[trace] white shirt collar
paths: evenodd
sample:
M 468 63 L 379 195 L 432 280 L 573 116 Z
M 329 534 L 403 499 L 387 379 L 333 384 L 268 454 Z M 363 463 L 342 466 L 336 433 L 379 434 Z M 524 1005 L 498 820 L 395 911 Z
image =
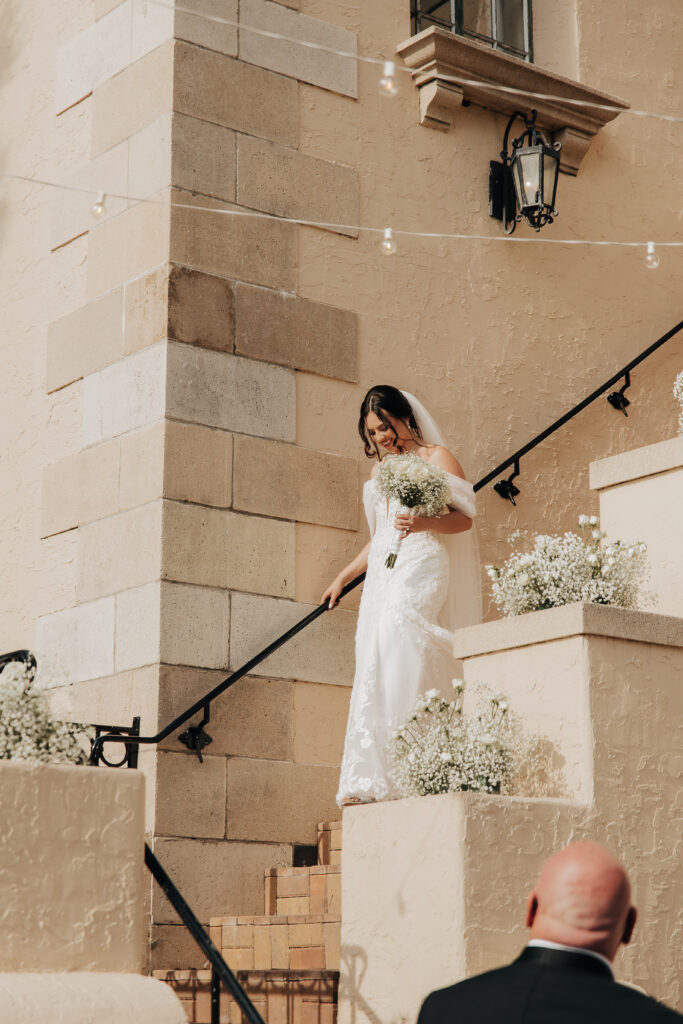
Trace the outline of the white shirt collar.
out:
M 583 954 L 597 959 L 607 966 L 614 979 L 614 973 L 613 967 L 608 959 L 598 952 L 581 947 L 575 947 L 556 943 L 549 940 L 537 939 L 531 939 L 527 945 L 531 947 L 540 947 L 575 953 Z

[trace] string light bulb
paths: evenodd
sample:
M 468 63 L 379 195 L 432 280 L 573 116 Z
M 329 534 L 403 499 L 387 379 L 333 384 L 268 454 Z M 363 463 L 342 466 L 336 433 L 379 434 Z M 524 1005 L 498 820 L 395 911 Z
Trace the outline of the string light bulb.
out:
M 647 244 L 647 249 L 645 259 L 645 264 L 648 269 L 657 269 L 660 264 L 660 259 L 655 249 L 655 245 L 653 241 L 649 241 Z
M 379 83 L 379 90 L 380 94 L 388 97 L 392 97 L 396 95 L 398 88 L 395 77 L 395 64 L 391 61 L 385 61 L 383 65 L 383 73 Z
M 97 199 L 91 208 L 91 212 L 92 216 L 98 219 L 102 217 L 105 211 L 105 201 L 106 195 L 104 192 L 100 192 Z
M 386 255 L 392 255 L 396 253 L 397 247 L 393 235 L 392 229 L 389 227 L 384 229 L 384 233 L 381 245 L 382 252 Z

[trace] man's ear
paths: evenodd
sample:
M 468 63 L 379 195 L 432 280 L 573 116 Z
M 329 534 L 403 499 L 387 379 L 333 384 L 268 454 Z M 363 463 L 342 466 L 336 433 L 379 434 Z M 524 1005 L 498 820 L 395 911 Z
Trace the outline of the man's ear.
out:
M 526 925 L 527 928 L 532 928 L 538 909 L 538 900 L 535 893 L 533 891 L 529 896 L 527 902 Z
M 629 944 L 637 918 L 637 913 L 636 908 L 632 906 L 629 910 L 626 919 L 623 933 L 620 942 L 625 945 Z

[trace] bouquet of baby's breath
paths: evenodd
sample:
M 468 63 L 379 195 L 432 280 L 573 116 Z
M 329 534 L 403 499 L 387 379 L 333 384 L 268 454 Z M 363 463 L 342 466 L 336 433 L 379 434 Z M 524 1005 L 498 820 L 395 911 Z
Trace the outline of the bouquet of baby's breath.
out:
M 632 609 L 655 602 L 654 595 L 641 591 L 647 576 L 646 545 L 640 541 L 629 545 L 618 540 L 604 547 L 600 544 L 606 534 L 599 529 L 599 519 L 595 516 L 580 515 L 579 528 L 591 530 L 591 541 L 587 542 L 577 534 L 567 532 L 562 536 L 535 535 L 529 551 L 513 553 L 502 567 L 487 565 L 486 570 L 491 580 L 494 603 L 510 616 L 580 601 L 613 605 Z M 528 536 L 525 531 L 517 531 L 509 537 L 511 543 Z
M 449 492 L 447 476 L 444 470 L 428 464 L 424 459 L 412 454 L 386 456 L 382 461 L 375 476 L 376 485 L 380 493 L 389 500 L 393 499 L 399 504 L 401 512 L 413 511 L 416 515 L 433 516 L 441 514 L 447 504 Z M 385 564 L 391 569 L 395 565 L 401 541 L 401 534 L 396 530 L 396 536 L 392 543 Z
M 0 759 L 11 759 L 35 762 L 75 764 L 84 764 L 89 756 L 77 738 L 89 727 L 53 719 L 44 692 L 32 689 L 36 669 L 22 662 L 9 662 L 0 673 Z
M 679 433 L 683 433 L 683 371 L 681 371 L 676 378 L 673 390 L 674 395 L 681 405 L 681 412 L 680 410 L 678 425 L 679 429 Z
M 427 795 L 464 790 L 470 790 L 488 793 L 508 793 L 512 790 L 516 767 L 520 760 L 525 742 L 524 734 L 518 721 L 509 711 L 507 702 L 502 696 L 486 696 L 481 693 L 474 714 L 466 717 L 463 713 L 464 682 L 454 679 L 454 699 L 448 702 L 434 689 L 418 697 L 404 725 L 393 734 L 388 751 L 391 776 L 403 796 Z

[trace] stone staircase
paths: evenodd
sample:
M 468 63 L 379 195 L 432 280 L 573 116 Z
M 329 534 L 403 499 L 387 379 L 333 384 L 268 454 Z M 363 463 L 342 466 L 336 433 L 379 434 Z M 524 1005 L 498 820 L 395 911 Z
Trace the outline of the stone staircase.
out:
M 336 1024 L 341 934 L 341 822 L 323 822 L 318 825 L 318 865 L 304 867 L 273 868 L 265 873 L 265 903 L 263 915 L 214 917 L 210 922 L 211 938 L 259 1011 L 268 1024 Z M 154 970 L 153 976 L 168 983 L 182 1002 L 190 1024 L 210 1024 L 210 970 L 174 970 Z M 241 1011 L 227 993 L 221 992 L 221 1024 L 241 1024 Z

